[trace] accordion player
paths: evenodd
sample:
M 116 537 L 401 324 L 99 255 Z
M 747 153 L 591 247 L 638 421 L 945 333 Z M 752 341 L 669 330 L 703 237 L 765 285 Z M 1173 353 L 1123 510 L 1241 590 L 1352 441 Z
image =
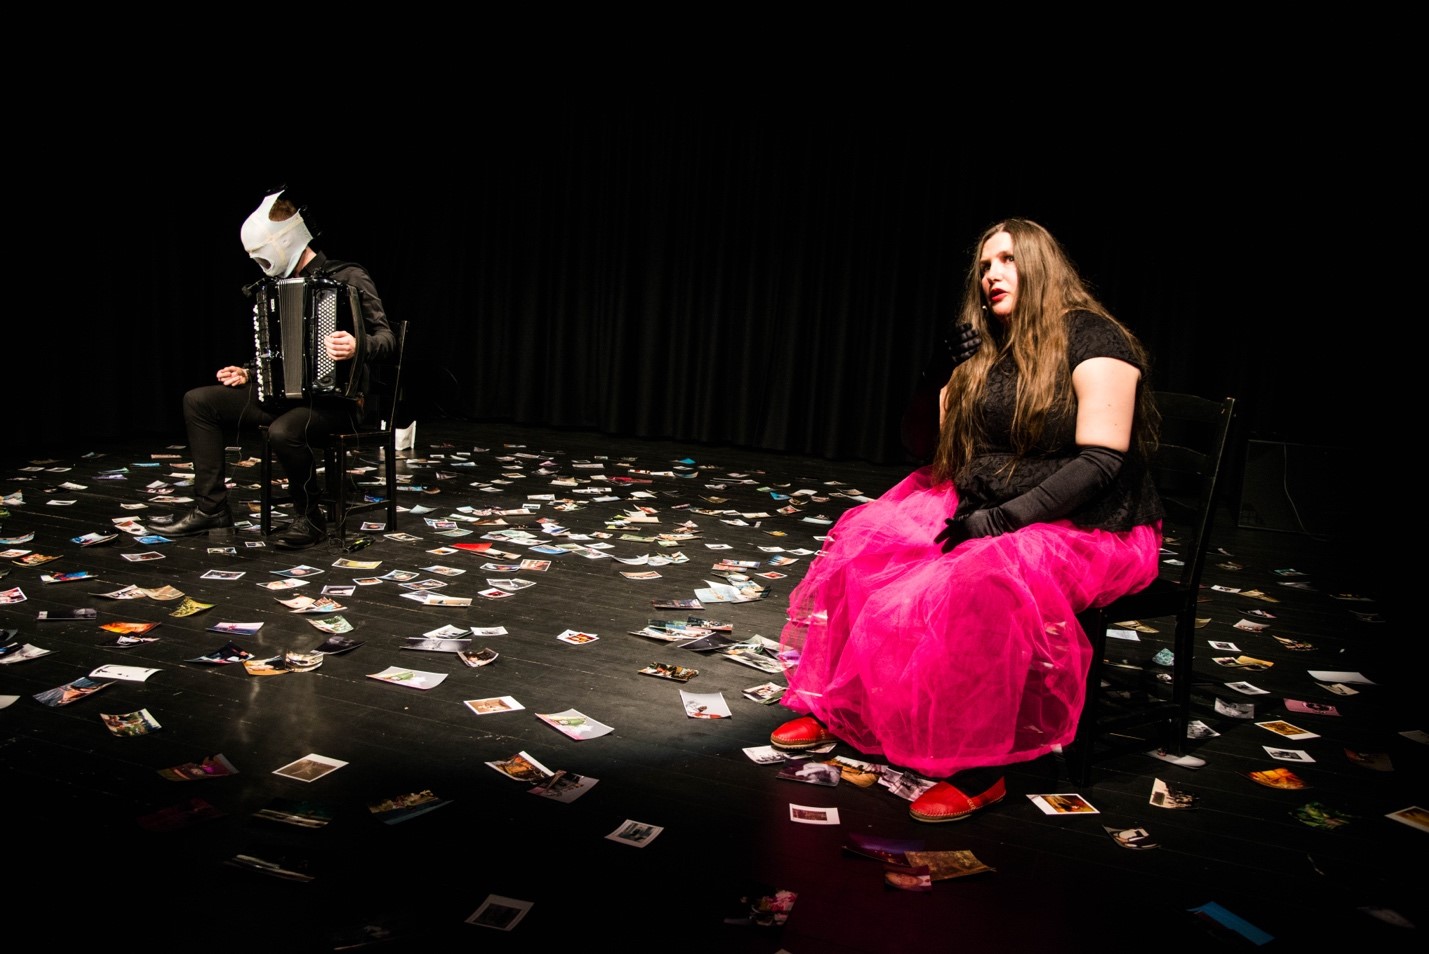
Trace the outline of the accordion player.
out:
M 329 398 L 362 404 L 360 361 L 335 361 L 328 356 L 324 343 L 330 333 L 346 331 L 355 339 L 355 355 L 363 355 L 365 330 L 360 288 L 328 276 L 262 280 L 247 289 L 254 300 L 254 384 L 260 406 L 272 410 L 296 403 Z

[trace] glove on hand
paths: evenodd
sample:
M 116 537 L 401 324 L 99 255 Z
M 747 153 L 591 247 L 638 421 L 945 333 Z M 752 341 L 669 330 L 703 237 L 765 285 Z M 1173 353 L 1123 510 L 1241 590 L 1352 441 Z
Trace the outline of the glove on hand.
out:
M 1003 534 L 1036 522 L 1049 522 L 1070 514 L 1109 485 L 1120 471 L 1125 455 L 1109 448 L 1089 446 L 1030 490 L 998 506 L 974 511 L 964 515 L 947 518 L 945 528 L 934 538 L 946 554 L 966 539 Z
M 994 507 L 974 511 L 964 515 L 945 519 L 946 526 L 935 538 L 935 542 L 940 543 L 943 553 L 949 552 L 959 544 L 974 537 L 997 536 L 1015 529 L 1008 520 L 1001 508 Z
M 940 388 L 946 383 L 948 378 L 956 368 L 975 354 L 982 344 L 979 332 L 969 323 L 962 323 L 952 327 L 935 348 L 922 374 L 921 383 L 925 385 L 935 384 Z

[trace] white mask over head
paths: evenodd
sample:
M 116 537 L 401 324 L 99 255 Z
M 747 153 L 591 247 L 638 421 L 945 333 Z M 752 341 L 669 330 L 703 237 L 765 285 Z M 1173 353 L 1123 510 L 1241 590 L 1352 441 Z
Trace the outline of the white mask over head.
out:
M 273 205 L 283 193 L 279 192 L 266 197 L 256 210 L 246 219 L 241 229 L 241 237 L 244 249 L 268 277 L 275 278 L 288 277 L 296 267 L 303 251 L 312 239 L 312 235 L 304 223 L 300 212 L 283 221 L 272 221 L 269 216 Z

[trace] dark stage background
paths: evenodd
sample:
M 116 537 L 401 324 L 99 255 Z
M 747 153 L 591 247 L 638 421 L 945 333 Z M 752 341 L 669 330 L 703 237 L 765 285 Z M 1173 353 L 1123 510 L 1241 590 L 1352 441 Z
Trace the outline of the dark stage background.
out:
M 1353 352 L 1361 333 L 1345 305 L 1363 286 L 1339 258 L 1353 195 L 1339 155 L 1292 125 L 1255 144 L 1201 134 L 1190 117 L 1177 130 L 1016 150 L 1056 160 L 1011 160 L 930 121 L 889 111 L 834 113 L 570 109 L 533 117 L 487 113 L 467 132 L 376 120 L 342 147 L 327 134 L 236 147 L 233 132 L 134 136 L 141 158 L 121 168 L 102 163 L 43 191 L 65 260 L 48 278 L 38 346 L 11 451 L 150 434 L 182 443 L 181 394 L 251 355 L 251 325 L 241 287 L 260 275 L 241 250 L 238 227 L 269 187 L 284 182 L 307 204 L 320 249 L 368 266 L 392 316 L 411 321 L 405 418 L 495 420 L 875 462 L 899 462 L 898 417 L 931 343 L 954 313 L 973 240 L 991 221 L 1013 214 L 1038 219 L 1059 237 L 1112 311 L 1140 335 L 1155 357 L 1154 385 L 1241 399 L 1240 441 L 1347 446 L 1376 433 L 1378 388 L 1350 387 L 1335 361 Z M 1338 514 L 1307 515 L 1328 526 Z

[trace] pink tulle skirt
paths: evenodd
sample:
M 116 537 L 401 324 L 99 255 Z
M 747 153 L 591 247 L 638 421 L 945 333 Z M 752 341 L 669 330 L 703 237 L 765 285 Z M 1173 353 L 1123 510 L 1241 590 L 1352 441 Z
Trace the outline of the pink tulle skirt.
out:
M 1067 521 L 1032 525 L 1010 534 L 966 541 L 945 555 L 934 539 L 956 507 L 957 495 L 950 481 L 933 485 L 927 467 L 914 472 L 878 499 L 849 511 L 834 525 L 824 550 L 792 593 L 780 649 L 798 652 L 783 705 L 817 717 L 835 734 L 864 753 L 936 779 L 963 769 L 1032 760 L 1072 740 L 1083 703 L 1091 649 L 1074 614 L 1148 585 L 1157 575 L 1161 535 L 1159 526 L 1142 526 L 1123 533 L 1079 529 Z

